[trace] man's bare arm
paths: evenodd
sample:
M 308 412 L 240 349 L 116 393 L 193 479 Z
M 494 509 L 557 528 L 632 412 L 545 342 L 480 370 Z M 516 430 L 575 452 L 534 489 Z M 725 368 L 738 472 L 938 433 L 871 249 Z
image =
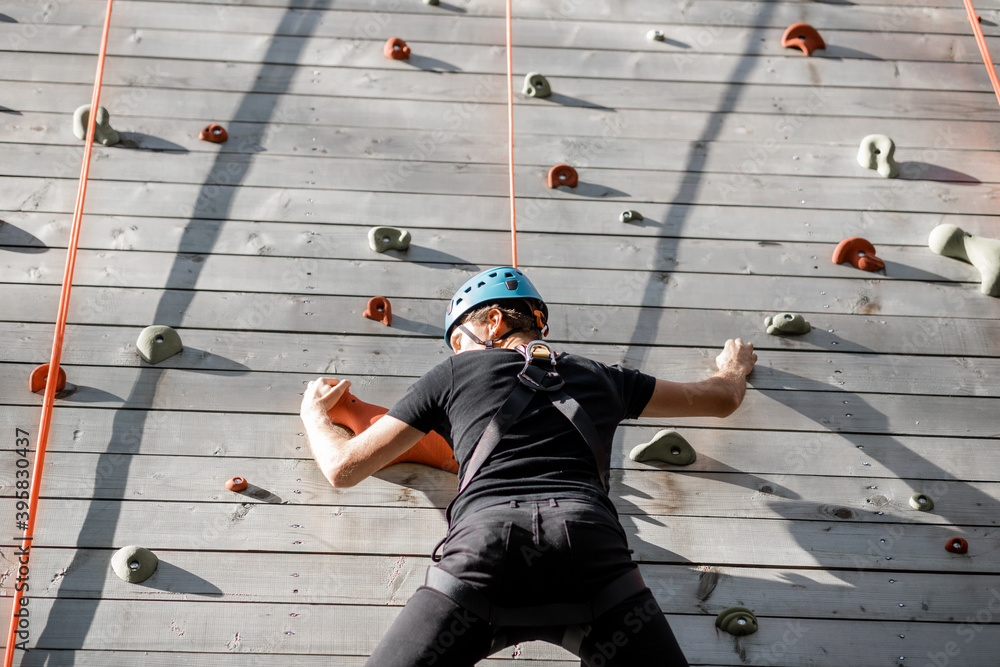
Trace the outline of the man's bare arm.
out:
M 752 343 L 745 343 L 740 339 L 731 339 L 726 342 L 723 352 L 716 359 L 717 371 L 707 379 L 697 382 L 681 383 L 658 379 L 652 397 L 640 417 L 659 418 L 705 416 L 725 417 L 733 413 L 742 402 L 746 391 L 746 379 L 757 360 Z
M 353 486 L 380 469 L 416 444 L 424 433 L 393 417 L 383 416 L 361 434 L 350 437 L 331 422 L 327 413 L 349 387 L 351 383 L 346 380 L 338 381 L 333 378 L 320 378 L 309 383 L 303 397 L 300 413 L 309 441 L 312 454 L 324 476 L 336 487 L 348 487 Z

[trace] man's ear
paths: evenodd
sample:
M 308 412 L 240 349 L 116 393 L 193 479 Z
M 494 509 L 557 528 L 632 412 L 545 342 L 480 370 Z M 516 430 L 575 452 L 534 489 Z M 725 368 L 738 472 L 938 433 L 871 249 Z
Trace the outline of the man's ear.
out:
M 503 312 L 493 307 L 488 313 L 488 323 L 489 327 L 488 331 L 493 332 L 498 332 L 503 322 Z

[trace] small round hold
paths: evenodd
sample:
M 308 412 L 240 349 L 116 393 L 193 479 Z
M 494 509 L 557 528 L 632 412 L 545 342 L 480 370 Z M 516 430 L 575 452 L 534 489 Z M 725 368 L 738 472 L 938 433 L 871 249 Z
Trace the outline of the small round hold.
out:
M 385 326 L 391 326 L 392 316 L 391 304 L 388 299 L 382 296 L 375 296 L 370 299 L 362 316 L 371 320 L 382 322 Z
M 931 511 L 934 507 L 934 502 L 927 494 L 917 493 L 910 497 L 909 503 L 913 508 L 922 511 Z
M 794 313 L 784 312 L 766 318 L 764 323 L 766 332 L 770 335 L 799 335 L 807 333 L 811 331 L 811 325 L 802 315 Z
M 136 343 L 137 352 L 144 361 L 151 364 L 157 364 L 182 351 L 183 347 L 180 336 L 173 328 L 163 325 L 153 325 L 146 328 L 141 331 Z
M 397 37 L 391 37 L 385 43 L 383 51 L 384 55 L 389 59 L 404 60 L 409 58 L 411 53 L 410 47 L 401 39 Z
M 440 0 L 424 0 L 424 3 L 428 5 L 436 6 L 440 4 Z
M 233 477 L 226 482 L 226 488 L 231 491 L 237 492 L 245 490 L 248 486 L 248 483 L 246 479 L 242 477 Z
M 199 134 L 199 139 L 215 143 L 222 143 L 228 141 L 228 134 L 225 128 L 218 124 L 210 124 L 201 130 Z
M 658 432 L 650 441 L 636 446 L 629 452 L 629 457 L 632 461 L 639 462 L 659 461 L 675 465 L 684 466 L 694 463 L 697 458 L 696 451 L 682 435 L 673 429 L 666 429 Z
M 140 546 L 132 545 L 121 548 L 112 556 L 111 565 L 117 576 L 128 583 L 140 583 L 146 580 L 156 571 L 158 564 L 158 558 L 152 551 Z
M 530 72 L 525 77 L 522 89 L 522 93 L 527 97 L 542 98 L 551 96 L 552 92 L 551 86 L 545 76 L 537 72 Z
M 633 210 L 627 210 L 620 213 L 619 220 L 624 223 L 643 221 L 644 219 L 643 215 L 637 211 Z
M 378 226 L 370 229 L 368 235 L 369 245 L 372 250 L 379 253 L 392 249 L 400 251 L 404 251 L 408 249 L 411 241 L 411 235 L 409 231 L 401 228 L 386 226 Z
M 29 390 L 32 392 L 38 392 L 46 387 L 49 368 L 49 364 L 45 363 L 36 367 L 29 375 Z M 56 386 L 56 392 L 60 392 L 65 389 L 67 382 L 67 377 L 64 369 L 60 366 L 57 371 Z
M 737 606 L 726 609 L 719 613 L 716 619 L 716 627 L 735 636 L 743 636 L 752 634 L 756 632 L 758 628 L 758 622 L 756 617 L 751 610 L 744 607 Z
M 550 169 L 547 178 L 548 187 L 553 188 L 564 186 L 575 188 L 578 184 L 578 173 L 572 166 L 565 164 L 557 164 Z
M 655 29 L 648 31 L 647 36 L 647 40 L 654 41 L 664 41 L 665 37 L 663 31 Z
M 960 537 L 955 537 L 948 540 L 945 546 L 946 550 L 952 553 L 961 554 L 967 553 L 969 546 L 967 540 Z

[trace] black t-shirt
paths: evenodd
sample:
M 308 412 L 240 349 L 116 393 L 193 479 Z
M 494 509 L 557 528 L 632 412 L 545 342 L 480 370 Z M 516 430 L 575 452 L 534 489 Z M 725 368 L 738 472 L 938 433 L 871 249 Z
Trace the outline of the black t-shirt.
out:
M 538 391 L 515 424 L 513 424 L 454 505 L 452 519 L 455 523 L 467 512 L 511 500 L 534 500 L 552 497 L 572 498 L 597 501 L 614 512 L 614 507 L 601 485 L 596 462 L 590 448 L 565 416 L 554 407 L 546 394 Z M 474 447 L 492 417 L 514 389 L 525 358 L 519 351 L 507 349 L 468 351 L 446 359 L 413 384 L 388 414 L 423 432 L 436 431 L 451 445 L 460 467 L 461 480 Z M 621 420 L 639 417 L 652 395 L 656 379 L 646 373 L 603 364 L 571 353 L 558 355 L 556 369 L 565 381 L 564 390 L 578 402 L 590 418 L 610 451 L 614 433 Z

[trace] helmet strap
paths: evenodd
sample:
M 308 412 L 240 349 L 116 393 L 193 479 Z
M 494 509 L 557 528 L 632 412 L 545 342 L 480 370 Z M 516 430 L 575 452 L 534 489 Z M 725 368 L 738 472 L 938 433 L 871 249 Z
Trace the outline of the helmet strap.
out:
M 502 341 L 519 330 L 520 329 L 510 329 L 506 332 L 498 337 L 484 341 L 479 338 L 469 329 L 464 324 L 460 324 L 456 327 L 476 343 L 490 349 L 494 347 L 494 344 Z
M 548 326 L 544 320 L 544 315 L 542 311 L 537 309 L 532 311 L 535 316 L 538 329 L 540 330 L 543 338 L 548 336 L 549 330 Z

